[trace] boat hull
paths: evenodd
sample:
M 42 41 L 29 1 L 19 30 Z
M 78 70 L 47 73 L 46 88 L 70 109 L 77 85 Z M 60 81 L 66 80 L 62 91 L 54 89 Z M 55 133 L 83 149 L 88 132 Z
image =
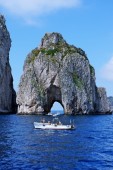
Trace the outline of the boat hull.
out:
M 34 122 L 34 127 L 37 129 L 46 129 L 59 130 L 70 130 L 75 128 L 71 125 L 58 125 L 54 124 L 42 123 Z

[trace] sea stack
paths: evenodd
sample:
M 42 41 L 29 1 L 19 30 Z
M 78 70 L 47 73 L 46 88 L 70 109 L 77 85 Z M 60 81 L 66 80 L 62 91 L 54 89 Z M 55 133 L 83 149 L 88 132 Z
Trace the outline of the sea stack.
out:
M 11 41 L 9 33 L 5 24 L 5 19 L 3 15 L 0 15 L 0 113 L 11 113 L 16 111 L 16 94 L 13 88 L 13 80 L 11 72 L 11 68 L 9 62 L 9 53 L 11 45 Z
M 57 33 L 46 33 L 44 37 L 42 38 L 40 46 L 32 50 L 28 55 L 25 61 L 23 70 L 23 74 L 21 77 L 19 85 L 19 90 L 17 95 L 18 113 L 22 114 L 32 114 L 36 113 L 39 114 L 46 113 L 50 112 L 52 106 L 55 101 L 59 102 L 63 106 L 65 114 L 74 114 L 72 115 L 81 114 L 100 114 L 109 112 L 109 107 L 107 99 L 106 92 L 104 88 L 97 88 L 95 81 L 95 72 L 94 68 L 90 65 L 89 61 L 84 51 L 80 48 L 68 44 L 63 38 L 61 34 Z
M 113 112 L 113 96 L 109 96 L 108 99 L 109 104 L 110 106 L 110 110 L 112 114 Z

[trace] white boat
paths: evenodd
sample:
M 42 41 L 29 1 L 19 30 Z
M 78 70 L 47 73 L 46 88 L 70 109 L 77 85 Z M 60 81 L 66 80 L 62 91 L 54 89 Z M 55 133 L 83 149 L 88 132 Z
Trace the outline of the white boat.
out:
M 53 113 L 53 117 L 57 117 L 55 116 L 63 115 L 59 112 L 58 112 L 54 114 Z
M 60 130 L 66 130 L 75 129 L 74 125 L 64 125 L 60 124 L 48 123 L 50 122 L 46 123 L 44 123 L 40 122 L 42 123 L 38 122 L 34 122 L 34 127 L 37 129 L 47 129 Z
M 52 122 L 49 121 L 47 122 L 46 123 L 44 118 L 40 121 L 42 122 L 34 122 L 34 127 L 37 129 L 49 129 L 58 130 L 62 130 L 75 129 L 75 127 L 71 122 L 70 120 L 70 124 L 66 125 L 62 124 L 59 120 L 58 117 L 55 117 L 52 121 Z
M 59 112 L 55 113 L 48 112 L 50 113 L 46 114 L 49 116 L 57 117 L 55 116 L 63 115 L 63 114 Z
M 53 116 L 53 113 L 50 112 L 46 115 L 50 116 Z

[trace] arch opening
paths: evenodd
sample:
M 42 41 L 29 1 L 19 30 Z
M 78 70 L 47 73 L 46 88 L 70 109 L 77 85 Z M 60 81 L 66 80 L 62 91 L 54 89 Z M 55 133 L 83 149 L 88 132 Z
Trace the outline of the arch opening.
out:
M 51 109 L 51 113 L 53 113 L 53 114 L 58 112 L 62 114 L 64 114 L 64 109 L 61 103 L 60 105 L 60 102 L 56 101 L 54 102 L 53 103 Z
M 54 112 L 54 111 L 57 112 L 61 110 L 63 113 L 64 111 L 64 107 L 62 101 L 62 97 L 60 88 L 54 85 L 51 85 L 47 90 L 47 92 L 46 101 L 44 107 L 44 112 L 46 113 L 50 113 L 51 111 Z

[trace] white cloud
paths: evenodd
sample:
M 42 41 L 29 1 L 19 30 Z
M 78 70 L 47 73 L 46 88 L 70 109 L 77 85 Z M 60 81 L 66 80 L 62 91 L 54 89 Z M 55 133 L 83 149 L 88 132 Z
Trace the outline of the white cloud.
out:
M 52 12 L 52 11 L 64 8 L 78 7 L 80 4 L 81 0 L 0 0 L 0 6 L 6 9 L 10 12 L 14 14 L 15 15 L 20 16 L 25 18 L 26 17 L 38 16 L 42 15 L 46 13 Z
M 102 68 L 101 73 L 102 78 L 107 79 L 105 80 L 113 81 L 113 57 L 105 64 L 106 65 Z

